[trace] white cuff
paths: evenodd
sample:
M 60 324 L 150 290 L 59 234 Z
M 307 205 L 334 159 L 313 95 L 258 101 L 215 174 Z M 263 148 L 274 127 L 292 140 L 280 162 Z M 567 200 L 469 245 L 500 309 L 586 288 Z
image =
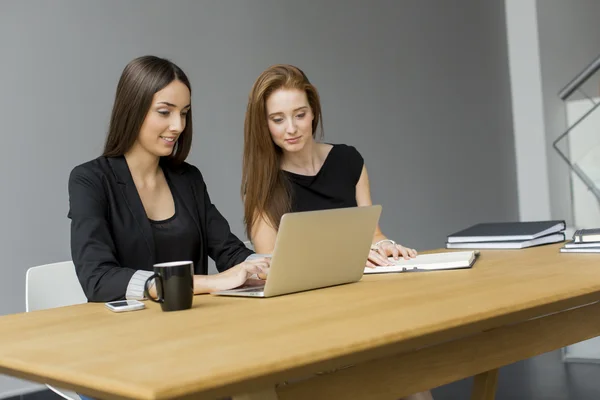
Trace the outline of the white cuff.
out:
M 149 277 L 153 275 L 153 271 L 137 270 L 132 277 L 129 282 L 127 288 L 125 296 L 127 300 L 144 300 L 144 286 L 145 282 Z

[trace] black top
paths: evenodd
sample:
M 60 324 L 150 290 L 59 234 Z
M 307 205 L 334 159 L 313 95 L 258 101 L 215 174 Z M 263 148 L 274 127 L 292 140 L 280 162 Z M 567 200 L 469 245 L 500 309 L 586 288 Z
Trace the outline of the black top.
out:
M 150 271 L 156 262 L 153 230 L 147 216 L 125 159 L 121 157 L 101 157 L 75 167 L 69 176 L 69 211 L 68 216 L 71 220 L 71 253 L 77 275 L 88 300 L 101 302 L 124 299 L 129 281 L 137 269 Z M 211 201 L 201 173 L 195 166 L 185 163 L 176 166 L 165 160 L 160 162 L 164 173 L 180 200 L 180 211 L 183 207 L 188 212 L 201 244 L 198 248 L 197 258 L 193 258 L 195 274 L 208 274 L 208 256 L 213 259 L 219 272 L 242 262 L 253 253 L 231 232 L 229 224 Z
M 353 207 L 357 206 L 356 197 L 356 187 L 362 171 L 364 161 L 361 155 L 354 147 L 342 144 L 337 144 L 332 147 L 321 168 L 317 174 L 313 176 L 302 175 L 284 171 L 291 184 L 292 194 L 292 212 L 320 210 L 338 208 Z
M 178 261 L 198 260 L 201 246 L 199 233 L 194 224 L 192 217 L 185 207 L 183 207 L 177 193 L 169 182 L 175 206 L 175 212 L 173 216 L 165 220 L 158 221 L 150 220 L 154 238 L 155 248 L 155 262 L 160 263 Z

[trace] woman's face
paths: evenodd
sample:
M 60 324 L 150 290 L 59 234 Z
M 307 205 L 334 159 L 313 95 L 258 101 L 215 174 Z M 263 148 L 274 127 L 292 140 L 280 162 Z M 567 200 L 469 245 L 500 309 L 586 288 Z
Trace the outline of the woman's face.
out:
M 179 136 L 185 128 L 186 124 L 186 116 L 191 106 L 190 101 L 191 96 L 189 90 L 185 84 L 178 80 L 175 80 L 161 90 L 154 94 L 151 106 L 146 116 L 135 144 L 141 147 L 147 152 L 159 157 L 171 155 Z
M 291 152 L 296 152 L 303 149 L 306 143 L 313 140 L 312 122 L 314 117 L 307 98 L 305 91 L 294 89 L 278 89 L 269 96 L 266 101 L 266 109 L 268 126 L 273 142 L 284 151 Z

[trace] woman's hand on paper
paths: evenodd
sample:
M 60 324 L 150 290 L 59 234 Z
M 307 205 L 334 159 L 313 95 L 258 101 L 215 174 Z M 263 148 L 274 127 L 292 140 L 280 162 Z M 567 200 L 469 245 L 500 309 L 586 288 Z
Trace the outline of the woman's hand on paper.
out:
M 405 247 L 399 244 L 395 244 L 388 242 L 383 242 L 370 251 L 367 263 L 367 267 L 388 266 L 394 265 L 395 264 L 387 259 L 392 256 L 394 260 L 398 260 L 401 257 L 408 260 L 417 256 L 417 251 L 414 249 Z
M 393 263 L 389 261 L 387 257 L 385 257 L 377 251 L 372 249 L 370 251 L 366 265 L 367 267 L 374 268 L 378 266 L 389 266 L 394 265 Z
M 407 260 L 411 258 L 415 258 L 417 255 L 417 251 L 411 248 L 405 247 L 399 244 L 393 244 L 389 242 L 384 242 L 378 246 L 379 248 L 379 252 L 387 257 L 392 257 L 396 260 L 398 260 L 400 256 Z

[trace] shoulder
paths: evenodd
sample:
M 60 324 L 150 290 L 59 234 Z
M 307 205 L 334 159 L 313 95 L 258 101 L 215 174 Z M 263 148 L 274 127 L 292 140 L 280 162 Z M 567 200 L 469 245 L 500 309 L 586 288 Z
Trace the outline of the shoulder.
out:
M 106 176 L 109 171 L 108 159 L 102 156 L 78 165 L 71 170 L 69 177 L 69 182 L 72 183 L 88 181 L 86 182 L 101 182 L 104 177 Z
M 328 158 L 331 158 L 331 163 L 338 166 L 333 168 L 343 168 L 343 172 L 344 176 L 348 176 L 351 184 L 356 185 L 360 178 L 364 164 L 364 159 L 358 150 L 353 146 L 345 144 L 333 144 Z
M 358 150 L 353 146 L 345 144 L 331 144 L 330 156 L 335 159 L 345 163 L 345 164 L 355 168 L 362 169 L 364 163 L 364 159 Z
M 323 143 L 323 145 L 331 147 L 331 151 L 341 155 L 353 157 L 358 157 L 362 158 L 362 157 L 359 151 L 355 147 L 348 144 L 337 143 L 335 144 L 329 144 Z
M 187 180 L 196 184 L 204 184 L 204 179 L 202 174 L 198 168 L 194 165 L 187 162 L 183 162 L 175 164 L 167 160 L 163 160 L 165 161 L 161 161 L 161 167 L 167 170 L 170 175 L 177 175 Z
M 82 207 L 87 210 L 95 204 L 99 204 L 104 205 L 106 200 L 106 194 L 109 178 L 112 174 L 107 157 L 100 157 L 98 158 L 78 165 L 71 170 L 68 181 L 69 202 L 71 207 L 69 214 L 73 213 L 77 214 L 78 210 Z

